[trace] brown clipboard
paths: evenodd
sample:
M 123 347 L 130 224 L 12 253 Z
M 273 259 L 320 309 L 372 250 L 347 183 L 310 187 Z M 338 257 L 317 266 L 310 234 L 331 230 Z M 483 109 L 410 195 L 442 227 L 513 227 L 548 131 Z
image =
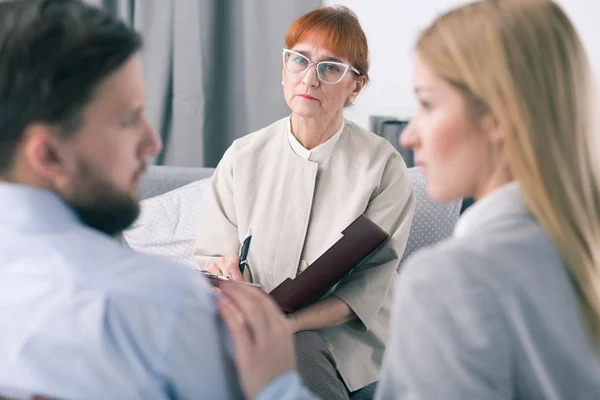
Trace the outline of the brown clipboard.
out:
M 284 312 L 290 313 L 319 299 L 324 295 L 350 271 L 364 260 L 375 250 L 388 240 L 389 235 L 370 219 L 363 214 L 348 226 L 342 233 L 343 237 L 339 240 L 315 261 L 303 272 L 293 279 L 288 278 L 269 293 L 275 300 Z

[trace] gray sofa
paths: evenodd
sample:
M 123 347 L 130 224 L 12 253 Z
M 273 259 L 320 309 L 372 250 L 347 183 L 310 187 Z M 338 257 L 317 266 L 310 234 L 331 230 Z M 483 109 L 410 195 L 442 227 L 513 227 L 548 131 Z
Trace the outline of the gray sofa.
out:
M 419 168 L 408 168 L 412 179 L 416 197 L 416 208 L 406 249 L 403 260 L 413 252 L 419 248 L 431 245 L 450 236 L 453 230 L 461 209 L 461 201 L 444 204 L 438 204 L 432 201 L 427 195 L 426 182 L 420 172 Z M 137 226 L 144 226 L 149 218 L 161 217 L 161 215 L 155 216 L 144 215 L 144 208 L 149 208 L 151 203 L 161 196 L 168 196 L 175 190 L 205 179 L 204 185 L 200 184 L 195 193 L 199 201 L 193 201 L 193 206 L 201 211 L 201 201 L 208 186 L 208 181 L 214 170 L 209 168 L 190 168 L 184 167 L 150 166 L 143 178 L 139 194 L 142 199 L 142 214 L 140 219 L 136 222 Z M 186 195 L 193 195 L 194 191 L 190 190 Z M 202 218 L 198 214 L 193 218 Z
M 172 167 L 166 166 L 150 166 L 144 175 L 142 181 L 140 188 L 140 198 L 145 199 L 163 194 L 198 180 L 210 178 L 215 170 L 211 168 Z
M 195 228 L 202 223 L 202 202 L 208 190 L 213 169 L 153 166 L 144 175 L 140 190 L 142 201 L 142 213 L 132 228 L 124 234 L 126 240 L 131 247 L 139 251 L 172 258 L 193 265 L 192 254 Z M 426 183 L 418 168 L 410 168 L 409 172 L 412 179 L 416 197 L 416 208 L 406 249 L 402 261 L 415 250 L 435 243 L 451 235 L 461 208 L 461 201 L 441 205 L 435 203 L 427 196 Z M 350 399 L 357 400 L 372 399 L 376 383 L 353 394 Z

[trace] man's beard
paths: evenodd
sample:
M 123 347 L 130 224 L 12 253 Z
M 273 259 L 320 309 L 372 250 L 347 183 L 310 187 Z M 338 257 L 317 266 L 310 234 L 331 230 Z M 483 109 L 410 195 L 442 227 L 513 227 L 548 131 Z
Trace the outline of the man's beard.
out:
M 110 182 L 92 169 L 91 165 L 79 159 L 79 172 L 75 186 L 69 195 L 63 195 L 64 199 L 78 216 L 82 223 L 92 228 L 112 236 L 119 234 L 130 226 L 138 217 L 140 210 L 139 201 L 130 195 L 119 190 Z

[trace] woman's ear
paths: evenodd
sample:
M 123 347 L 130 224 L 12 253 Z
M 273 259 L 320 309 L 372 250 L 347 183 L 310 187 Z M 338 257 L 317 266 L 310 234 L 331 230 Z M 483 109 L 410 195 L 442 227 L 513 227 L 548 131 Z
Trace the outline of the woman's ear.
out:
M 496 144 L 504 142 L 505 138 L 505 131 L 502 126 L 490 112 L 488 112 L 479 119 L 479 126 L 481 130 L 492 143 Z
M 353 88 L 346 100 L 345 104 L 343 105 L 346 107 L 351 106 L 354 102 L 356 98 L 363 88 L 366 82 L 366 77 L 365 77 L 361 75 L 353 82 Z
M 364 75 L 360 75 L 354 82 L 354 88 L 352 91 L 353 96 L 356 97 L 362 90 L 366 84 L 367 80 L 367 79 Z

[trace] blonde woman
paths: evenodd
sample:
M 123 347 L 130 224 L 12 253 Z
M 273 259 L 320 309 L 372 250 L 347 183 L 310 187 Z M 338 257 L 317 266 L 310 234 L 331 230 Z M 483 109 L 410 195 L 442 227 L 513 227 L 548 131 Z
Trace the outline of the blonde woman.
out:
M 440 16 L 417 41 L 414 86 L 420 107 L 402 138 L 404 146 L 411 147 L 429 183 L 429 196 L 441 202 L 472 195 L 479 201 L 461 217 L 453 238 L 411 258 L 401 274 L 396 291 L 390 337 L 376 399 L 600 399 L 600 205 L 599 128 L 590 67 L 580 40 L 569 19 L 555 2 L 544 0 L 486 0 L 464 6 Z M 248 394 L 255 395 L 259 386 L 287 369 L 272 367 L 277 363 L 291 367 L 289 337 L 277 329 L 279 316 L 275 311 L 250 318 L 243 312 L 255 302 L 269 302 L 263 295 L 227 290 L 221 309 L 235 339 L 239 370 Z M 265 341 L 274 350 L 269 368 L 254 362 L 250 369 L 245 357 L 256 352 Z M 294 381 L 290 372 L 264 388 L 262 400 L 283 380 Z M 299 392 L 287 398 L 302 398 L 308 394 Z

